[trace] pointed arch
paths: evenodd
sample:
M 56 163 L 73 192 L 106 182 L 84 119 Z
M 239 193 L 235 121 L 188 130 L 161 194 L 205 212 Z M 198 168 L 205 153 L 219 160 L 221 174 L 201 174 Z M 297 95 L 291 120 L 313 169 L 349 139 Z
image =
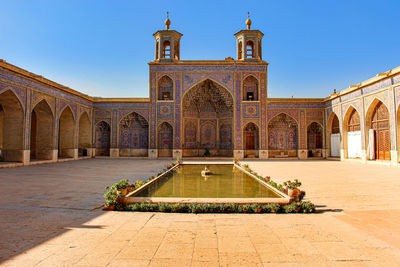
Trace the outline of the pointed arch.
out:
M 85 110 L 80 116 L 79 120 L 78 137 L 78 156 L 90 156 L 91 144 L 91 122 L 88 114 Z
M 74 120 L 76 120 L 77 115 L 74 112 L 74 110 L 70 104 L 66 104 L 60 111 L 58 114 L 59 114 L 59 118 L 60 118 L 64 111 L 68 108 L 72 115 Z
M 162 45 L 162 58 L 169 59 L 171 58 L 171 44 L 169 40 L 165 40 Z
M 24 120 L 25 118 L 23 105 L 14 90 L 7 89 L 0 94 L 0 161 L 14 161 L 23 162 L 24 127 Z
M 341 135 L 339 119 L 337 115 L 333 110 L 330 115 L 327 123 L 327 127 L 326 131 L 327 135 L 327 146 L 328 152 L 330 157 L 340 157 L 340 149 Z
M 285 112 L 281 112 L 272 118 L 268 123 L 268 143 L 269 157 L 296 157 L 298 148 L 298 124 L 296 120 Z
M 193 89 L 199 86 L 206 81 L 209 80 L 217 85 L 222 88 L 226 90 L 226 92 L 228 92 L 232 98 L 233 100 L 234 96 L 233 93 L 230 91 L 229 91 L 227 87 L 223 85 L 219 82 L 212 78 L 208 77 L 202 79 L 195 84 L 190 87 L 183 93 L 182 100 L 183 100 L 186 94 Z
M 172 157 L 173 141 L 173 127 L 167 122 L 163 122 L 159 124 L 157 132 L 158 132 L 158 157 Z
M 248 40 L 246 43 L 246 58 L 254 58 L 255 56 L 255 46 L 253 40 Z
M 281 112 L 271 117 L 268 121 L 268 123 L 274 119 L 275 118 L 282 114 L 286 115 L 287 116 L 295 121 L 297 125 L 299 124 L 298 120 L 291 115 L 286 112 L 282 111 L 284 112 Z
M 122 119 L 119 124 L 119 138 L 120 156 L 142 156 L 144 157 L 148 155 L 148 145 L 149 125 L 147 120 L 141 115 L 135 112 L 131 112 Z
M 243 46 L 241 39 L 238 43 L 238 53 L 237 57 L 239 61 L 240 60 L 242 59 L 243 47 Z
M 354 108 L 351 104 L 347 109 L 343 121 L 343 125 L 342 129 L 343 133 L 343 140 L 344 158 L 361 158 L 362 150 L 361 142 L 362 138 L 361 131 L 361 124 L 359 112 Z
M 16 91 L 13 87 L 9 86 L 7 86 L 4 90 L 0 90 L 0 95 L 3 95 L 1 94 L 8 92 L 6 91 L 10 91 L 7 93 L 9 93 L 15 96 L 16 100 L 18 100 L 18 102 L 19 106 L 23 109 L 21 110 L 25 110 L 25 107 L 24 102 L 21 98 L 21 97 Z
M 74 115 L 69 105 L 67 105 L 63 110 L 59 118 L 58 147 L 59 158 L 75 158 L 75 120 Z
M 217 156 L 233 156 L 233 118 L 234 102 L 232 94 L 223 86 L 211 79 L 206 78 L 192 86 L 183 96 L 182 101 L 184 144 L 183 156 L 202 156 L 206 155 Z M 223 131 L 226 135 L 220 135 Z
M 47 100 L 43 99 L 36 104 L 32 110 L 31 114 L 30 141 L 30 152 L 31 160 L 35 159 L 46 160 L 51 160 L 53 157 L 54 143 L 54 115 L 50 105 Z
M 382 160 L 390 160 L 391 158 L 390 152 L 391 148 L 390 121 L 390 117 L 389 110 L 383 102 L 376 97 L 371 103 L 366 113 L 366 141 L 368 154 L 368 158 L 371 160 L 375 159 Z
M 242 97 L 243 101 L 258 101 L 259 99 L 259 82 L 257 78 L 253 75 L 248 75 L 243 81 Z
M 174 92 L 173 93 L 174 84 L 173 79 L 167 75 L 163 75 L 162 77 L 158 79 L 157 84 L 157 90 L 158 100 L 173 100 L 173 96 Z
M 251 122 L 250 122 L 245 125 L 243 129 L 243 133 L 244 139 L 243 139 L 245 151 L 244 149 L 244 156 L 248 158 L 251 158 L 258 157 L 259 143 L 259 128 L 255 123 Z
M 109 156 L 110 154 L 110 139 L 111 133 L 110 129 L 111 129 L 110 125 L 106 122 L 105 121 L 101 121 L 96 124 L 95 129 L 95 155 L 98 156 Z
M 314 121 L 309 124 L 307 128 L 307 140 L 308 156 L 311 157 L 322 157 L 323 141 L 323 128 L 321 124 L 317 122 Z
M 33 110 L 40 104 L 44 101 L 47 105 L 49 108 L 51 112 L 53 117 L 54 117 L 54 111 L 52 107 L 51 102 L 50 104 L 46 98 L 43 98 L 38 101 L 37 102 L 34 106 L 32 106 L 31 110 Z
M 397 148 L 399 162 L 400 160 L 400 108 L 398 108 L 397 111 L 397 117 L 396 115 L 397 123 Z

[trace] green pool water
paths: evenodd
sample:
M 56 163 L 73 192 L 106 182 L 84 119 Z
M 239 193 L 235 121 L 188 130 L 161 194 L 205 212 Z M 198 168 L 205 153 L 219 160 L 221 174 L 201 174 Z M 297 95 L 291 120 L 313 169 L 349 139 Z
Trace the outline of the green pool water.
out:
M 194 198 L 281 198 L 279 195 L 232 165 L 183 165 L 170 177 L 161 178 L 146 187 L 141 191 L 134 195 L 136 197 L 171 197 Z M 206 167 L 214 173 L 207 177 L 201 176 L 201 171 Z

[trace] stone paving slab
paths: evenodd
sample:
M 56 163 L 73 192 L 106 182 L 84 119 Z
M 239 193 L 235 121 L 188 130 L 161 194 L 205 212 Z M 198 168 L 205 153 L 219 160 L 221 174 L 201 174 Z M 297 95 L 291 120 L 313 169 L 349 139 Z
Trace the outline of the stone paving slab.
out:
M 392 193 L 398 191 L 400 183 L 400 169 L 395 167 L 366 165 L 333 161 L 317 161 L 295 162 L 281 161 L 249 162 L 250 166 L 263 175 L 268 175 L 279 182 L 289 178 L 297 178 L 301 180 L 309 198 L 321 206 L 322 214 L 176 214 L 125 212 L 108 212 L 98 209 L 103 200 L 104 187 L 122 178 L 146 177 L 163 168 L 168 161 L 124 159 L 90 159 L 85 160 L 0 170 L 0 266 L 7 266 L 313 266 L 400 266 L 400 230 L 398 223 L 400 217 L 399 196 Z

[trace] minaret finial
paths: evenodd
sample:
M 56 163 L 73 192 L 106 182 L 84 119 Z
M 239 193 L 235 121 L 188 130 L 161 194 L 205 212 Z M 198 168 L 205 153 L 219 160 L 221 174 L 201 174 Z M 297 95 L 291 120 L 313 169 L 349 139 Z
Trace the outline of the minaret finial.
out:
M 252 23 L 250 19 L 250 12 L 248 12 L 248 17 L 246 21 L 247 29 L 247 30 L 251 30 L 250 29 Z
M 171 26 L 171 21 L 169 19 L 169 13 L 167 10 L 167 19 L 165 20 L 166 30 L 169 30 L 170 24 Z

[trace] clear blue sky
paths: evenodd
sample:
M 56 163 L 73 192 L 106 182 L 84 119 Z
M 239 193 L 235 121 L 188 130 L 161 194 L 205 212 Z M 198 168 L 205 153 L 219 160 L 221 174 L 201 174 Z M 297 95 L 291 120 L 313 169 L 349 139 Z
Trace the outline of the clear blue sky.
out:
M 294 0 L 268 1 L 169 1 L 75 0 L 0 0 L 0 57 L 13 64 L 92 96 L 115 97 L 148 97 L 148 62 L 154 59 L 154 42 L 153 33 L 164 28 L 165 13 L 169 10 L 172 23 L 171 28 L 184 34 L 181 43 L 181 59 L 223 59 L 228 56 L 236 57 L 234 33 L 245 28 L 247 11 L 251 11 L 252 28 L 261 30 L 265 35 L 263 41 L 263 59 L 269 62 L 268 97 L 326 97 L 336 88 L 340 90 L 400 65 L 400 22 L 399 17 L 400 1 L 341 1 L 337 0 L 325 1 Z

